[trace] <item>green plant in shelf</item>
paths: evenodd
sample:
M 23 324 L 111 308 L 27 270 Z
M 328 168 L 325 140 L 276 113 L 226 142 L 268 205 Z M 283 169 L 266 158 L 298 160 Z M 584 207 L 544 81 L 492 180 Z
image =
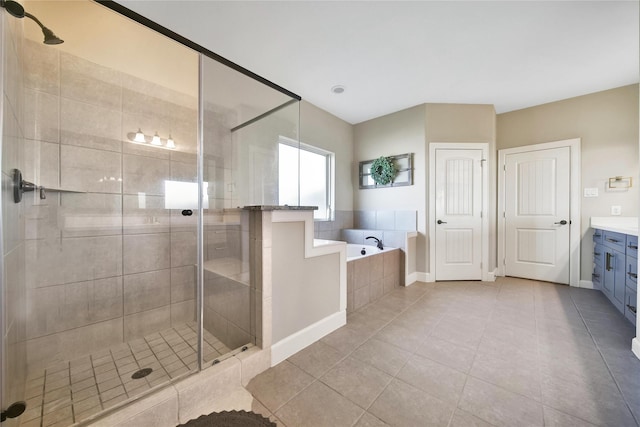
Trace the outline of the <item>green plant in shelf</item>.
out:
M 387 157 L 381 156 L 373 161 L 371 165 L 370 170 L 371 176 L 376 184 L 381 185 L 386 185 L 392 182 L 396 175 L 397 171 L 395 166 L 391 159 Z

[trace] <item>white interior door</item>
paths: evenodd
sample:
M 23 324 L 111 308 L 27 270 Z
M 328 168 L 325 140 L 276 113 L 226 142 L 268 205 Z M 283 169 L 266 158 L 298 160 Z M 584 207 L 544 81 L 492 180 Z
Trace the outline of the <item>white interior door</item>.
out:
M 482 149 L 436 149 L 435 156 L 435 230 L 435 280 L 481 280 L 482 274 Z
M 505 155 L 505 162 L 505 275 L 565 284 L 569 284 L 570 210 L 570 147 L 561 147 Z

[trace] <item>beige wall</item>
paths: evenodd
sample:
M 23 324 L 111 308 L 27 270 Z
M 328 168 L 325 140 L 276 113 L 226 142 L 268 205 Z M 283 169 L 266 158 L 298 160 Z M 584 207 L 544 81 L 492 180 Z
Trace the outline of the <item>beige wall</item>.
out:
M 425 105 L 414 107 L 355 125 L 354 130 L 354 151 L 352 169 L 352 174 L 354 197 L 354 210 L 417 210 L 417 230 L 419 234 L 417 240 L 417 271 L 426 273 L 428 264 L 426 260 L 427 252 L 426 204 L 425 199 L 427 189 L 426 185 L 425 114 Z M 362 190 L 358 188 L 358 162 L 373 159 L 381 156 L 399 155 L 397 154 L 413 153 L 414 173 L 414 185 L 392 188 L 366 189 Z
M 415 209 L 418 214 L 416 249 L 416 268 L 418 272 L 429 273 L 428 198 L 428 143 L 433 142 L 484 142 L 489 143 L 490 188 L 495 189 L 495 174 L 490 165 L 495 163 L 495 111 L 491 105 L 441 104 L 425 104 L 355 125 L 354 142 L 354 205 L 356 210 L 380 210 Z M 382 155 L 392 155 L 406 153 L 414 152 L 414 185 L 406 187 L 360 190 L 356 189 L 357 183 L 357 165 L 359 161 L 372 159 Z M 495 238 L 490 240 L 490 265 L 495 267 Z M 490 211 L 491 235 L 495 235 L 495 207 Z M 488 202 L 490 206 L 495 206 L 495 190 L 491 190 Z
M 309 258 L 305 258 L 304 222 L 273 222 L 272 227 L 272 254 L 273 342 L 275 343 L 303 329 L 340 311 L 340 265 L 338 253 Z
M 610 216 L 611 205 L 621 205 L 623 216 L 638 216 L 638 113 L 638 85 L 636 84 L 497 115 L 497 148 L 502 149 L 574 138 L 581 138 L 581 189 L 588 187 L 597 187 L 599 191 L 599 198 L 582 198 L 581 207 L 582 231 L 581 258 L 581 279 L 590 281 L 592 269 L 591 253 L 593 248 L 589 226 L 589 219 L 593 216 Z M 614 176 L 631 176 L 634 180 L 634 187 L 625 192 L 609 192 L 604 188 L 608 178 Z

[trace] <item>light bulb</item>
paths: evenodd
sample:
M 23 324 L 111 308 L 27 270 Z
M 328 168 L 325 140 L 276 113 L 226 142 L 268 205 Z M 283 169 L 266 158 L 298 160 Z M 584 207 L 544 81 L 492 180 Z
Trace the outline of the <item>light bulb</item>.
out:
M 174 149 L 176 146 L 174 140 L 173 140 L 171 135 L 169 135 L 169 138 L 167 140 L 166 147 L 172 149 Z
M 145 135 L 142 132 L 140 128 L 139 128 L 135 135 L 134 141 L 136 142 L 145 143 L 146 141 Z
M 152 139 L 151 144 L 154 145 L 158 146 L 162 145 L 161 139 L 160 138 L 157 132 L 156 132 Z

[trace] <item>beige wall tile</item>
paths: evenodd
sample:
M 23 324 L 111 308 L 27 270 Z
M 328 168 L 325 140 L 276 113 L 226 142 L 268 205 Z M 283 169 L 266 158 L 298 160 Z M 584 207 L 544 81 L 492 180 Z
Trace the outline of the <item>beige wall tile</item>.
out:
M 170 178 L 170 168 L 168 160 L 125 154 L 123 157 L 123 192 L 126 194 L 137 194 L 141 192 L 150 195 L 165 195 L 164 185 L 164 181 Z
M 117 152 L 122 151 L 121 132 L 122 112 L 70 99 L 60 98 L 60 142 L 64 144 Z
M 124 254 L 124 273 L 128 274 L 158 270 L 169 268 L 170 264 L 170 233 L 154 234 L 127 235 L 123 236 Z
M 354 280 L 355 278 L 355 289 L 360 289 L 360 288 L 368 286 L 370 282 L 371 261 L 372 257 L 366 257 L 354 261 L 355 265 Z
M 170 210 L 164 209 L 165 200 L 163 196 L 154 196 L 145 194 L 135 195 L 128 195 L 126 194 L 122 196 L 123 206 L 123 234 L 165 233 L 170 231 Z
M 28 202 L 18 204 L 14 203 L 13 196 L 13 189 L 12 178 L 8 175 L 2 172 L 2 204 L 3 242 L 3 250 L 7 253 L 21 244 L 24 239 L 24 225 L 25 221 L 23 212 Z
M 123 313 L 123 300 L 122 277 L 113 277 L 105 279 L 32 289 L 28 291 L 28 299 L 27 336 L 30 339 L 53 333 L 59 332 L 115 318 L 121 317 Z
M 122 196 L 115 194 L 89 193 L 84 194 L 62 193 L 60 196 L 61 204 L 57 218 L 59 227 L 64 237 L 114 235 L 120 235 L 122 231 Z
M 39 262 L 31 263 L 26 272 L 27 287 L 32 288 L 117 276 L 122 274 L 122 240 L 120 236 L 101 236 L 97 237 L 63 238 L 59 239 L 35 240 L 25 242 L 27 259 L 33 259 Z
M 145 336 L 145 335 L 165 329 L 170 328 L 170 306 L 168 305 L 163 307 L 128 315 L 124 317 L 124 340 L 127 341 Z
M 59 61 L 59 50 L 49 48 L 51 47 L 26 39 L 24 41 L 24 51 L 25 71 L 24 78 L 26 87 L 43 91 L 51 94 L 58 95 L 59 91 L 60 68 Z
M 20 169 L 24 169 L 24 144 L 22 134 L 22 130 L 17 119 L 17 113 L 7 104 L 3 110 L 3 122 L 2 135 L 3 139 L 2 156 L 2 170 L 7 176 L 11 175 L 12 170 L 16 168 Z
M 25 102 L 24 106 L 25 122 L 29 125 L 24 128 L 25 133 L 24 136 L 28 139 L 51 142 L 59 142 L 60 138 L 60 118 L 59 97 L 45 92 L 36 91 L 31 89 L 25 89 Z
M 197 262 L 197 234 L 194 230 L 193 232 L 171 232 L 171 266 L 176 267 L 190 265 L 195 265 Z
M 368 286 L 358 289 L 354 290 L 354 311 L 362 307 L 370 302 L 370 290 Z
M 252 338 L 249 333 L 245 330 L 240 328 L 236 325 L 232 323 L 228 323 L 228 332 L 226 341 L 223 341 L 227 347 L 231 349 L 235 349 L 248 344 L 252 343 Z
M 205 306 L 204 308 L 203 323 L 204 329 L 212 334 L 222 342 L 226 344 L 227 341 L 228 321 L 210 308 Z
M 122 73 L 111 68 L 105 67 L 91 62 L 77 56 L 61 52 L 60 57 L 60 91 L 61 97 L 72 99 L 95 105 L 101 106 L 113 110 L 120 110 L 122 103 L 122 93 L 121 85 Z
M 122 317 L 115 319 L 69 330 L 61 333 L 53 334 L 27 341 L 27 357 L 28 373 L 34 373 L 41 370 L 46 366 L 76 358 L 80 354 L 88 354 L 121 343 L 123 339 L 123 328 Z
M 43 142 L 26 139 L 24 142 L 24 168 L 22 169 L 23 179 L 34 183 L 37 185 L 52 188 L 59 188 L 60 160 L 60 144 Z
M 68 190 L 105 193 L 119 193 L 121 190 L 121 164 L 120 166 L 121 155 L 113 152 L 77 147 L 66 145 L 61 145 L 61 188 Z
M 178 326 L 188 322 L 192 322 L 196 320 L 196 300 L 194 299 L 171 304 L 171 326 Z
M 196 295 L 196 265 L 187 266 L 171 268 L 171 302 L 174 303 L 195 299 Z
M 128 275 L 124 275 L 124 314 L 126 315 L 161 307 L 170 304 L 170 270 L 160 270 Z

